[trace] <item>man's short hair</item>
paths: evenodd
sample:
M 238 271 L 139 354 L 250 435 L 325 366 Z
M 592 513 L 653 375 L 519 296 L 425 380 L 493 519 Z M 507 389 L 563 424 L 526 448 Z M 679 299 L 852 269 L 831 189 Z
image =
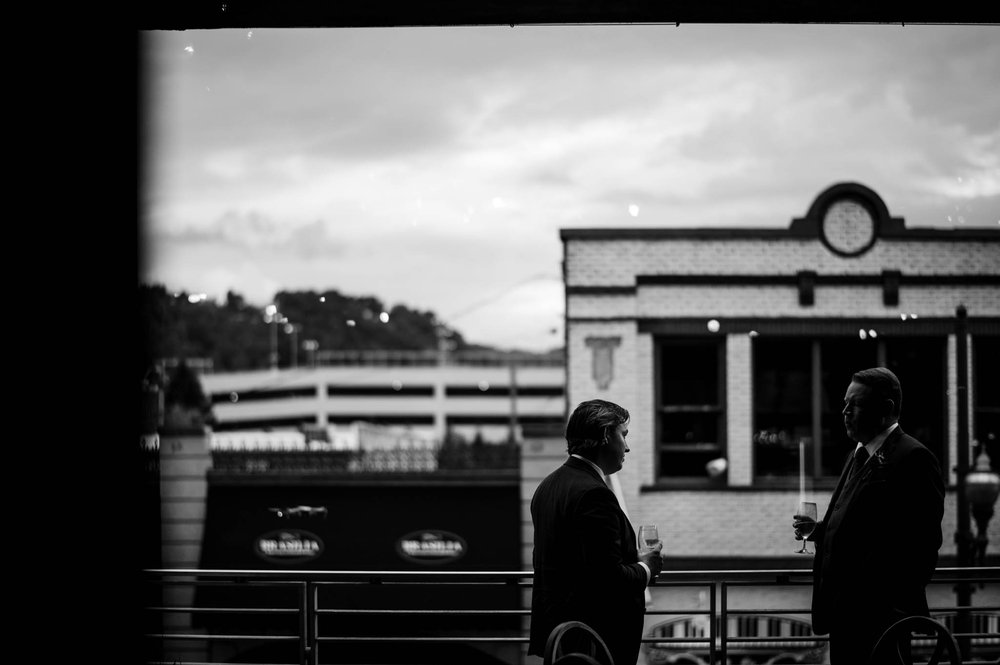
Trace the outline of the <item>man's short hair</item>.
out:
M 606 442 L 609 432 L 630 420 L 629 411 L 613 402 L 597 399 L 580 402 L 568 420 L 566 431 L 567 449 L 569 454 L 579 454 L 587 456 Z
M 872 391 L 872 396 L 881 401 L 887 399 L 893 401 L 893 410 L 890 415 L 895 418 L 899 417 L 901 410 L 901 387 L 898 377 L 889 369 L 882 367 L 875 367 L 856 372 L 852 377 L 852 381 L 868 386 Z

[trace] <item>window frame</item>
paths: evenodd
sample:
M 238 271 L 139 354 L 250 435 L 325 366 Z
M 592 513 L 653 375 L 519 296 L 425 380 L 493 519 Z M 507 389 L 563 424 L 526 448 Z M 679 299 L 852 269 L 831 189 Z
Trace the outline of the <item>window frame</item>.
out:
M 822 474 L 824 455 L 824 414 L 824 405 L 822 397 L 823 381 L 823 368 L 830 363 L 829 356 L 823 353 L 823 343 L 835 340 L 850 340 L 848 336 L 838 335 L 797 335 L 772 336 L 768 339 L 781 339 L 806 338 L 811 346 L 810 361 L 811 410 L 810 415 L 812 422 L 807 459 L 805 482 L 812 488 L 834 488 L 840 476 L 840 459 L 830 460 L 830 468 L 835 470 L 827 475 Z M 940 435 L 947 438 L 949 413 L 945 398 L 947 371 L 947 346 L 945 337 L 938 335 L 899 335 L 889 338 L 883 337 L 873 340 L 875 357 L 874 366 L 888 367 L 891 363 L 886 362 L 898 352 L 890 348 L 893 342 L 912 339 L 935 340 L 940 347 L 934 351 L 940 353 L 938 370 L 941 374 Z M 758 420 L 758 410 L 755 387 L 758 371 L 755 339 L 751 347 L 751 369 L 752 381 L 751 409 L 752 417 L 750 450 L 751 464 L 751 486 L 761 489 L 792 489 L 799 485 L 798 475 L 766 476 L 759 473 L 757 468 L 758 454 L 757 445 L 753 438 L 762 428 Z M 924 441 L 938 455 L 944 477 L 949 463 L 946 442 L 943 437 L 941 441 Z M 904 399 L 901 425 L 906 428 L 906 409 L 907 381 L 902 378 Z M 845 461 L 849 451 L 845 448 L 843 455 Z
M 721 480 L 711 478 L 707 472 L 700 476 L 675 476 L 662 474 L 662 461 L 664 453 L 696 453 L 700 450 L 708 450 L 707 442 L 696 442 L 692 444 L 681 442 L 668 442 L 664 440 L 665 420 L 671 413 L 696 415 L 715 412 L 716 426 L 715 457 L 728 458 L 726 384 L 726 357 L 727 341 L 725 336 L 699 336 L 654 336 L 654 436 L 652 444 L 654 479 L 655 485 L 668 485 L 672 487 L 701 487 L 718 484 Z M 664 349 L 668 347 L 693 346 L 714 347 L 716 361 L 715 365 L 717 404 L 665 404 L 663 392 L 664 374 Z M 722 484 L 727 484 L 727 475 L 721 477 Z

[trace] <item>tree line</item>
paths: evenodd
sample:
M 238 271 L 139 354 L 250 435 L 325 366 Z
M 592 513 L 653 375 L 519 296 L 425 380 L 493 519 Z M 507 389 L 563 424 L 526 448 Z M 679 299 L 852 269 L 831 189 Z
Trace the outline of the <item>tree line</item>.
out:
M 322 350 L 436 350 L 443 335 L 452 350 L 489 349 L 468 343 L 460 332 L 439 322 L 434 312 L 417 310 L 398 304 L 388 309 L 380 299 L 371 296 L 355 297 L 335 291 L 279 291 L 272 300 L 277 310 L 271 318 L 264 308 L 248 304 L 242 295 L 230 290 L 222 304 L 184 292 L 174 292 L 159 284 L 139 284 L 139 326 L 143 350 L 141 357 L 144 372 L 154 363 L 164 359 L 209 359 L 215 371 L 240 371 L 269 368 L 272 348 L 277 348 L 279 367 L 291 366 L 293 352 L 299 365 L 305 363 L 307 347 Z

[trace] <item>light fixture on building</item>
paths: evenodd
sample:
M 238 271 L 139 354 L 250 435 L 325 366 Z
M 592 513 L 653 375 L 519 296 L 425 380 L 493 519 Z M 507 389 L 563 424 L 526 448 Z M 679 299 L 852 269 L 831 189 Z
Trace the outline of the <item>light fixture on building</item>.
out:
M 974 467 L 965 477 L 965 494 L 976 522 L 978 533 L 973 542 L 973 560 L 980 566 L 984 565 L 986 549 L 988 543 L 987 526 L 994 513 L 994 506 L 1000 493 L 1000 475 L 991 470 L 989 458 L 984 449 L 977 457 Z

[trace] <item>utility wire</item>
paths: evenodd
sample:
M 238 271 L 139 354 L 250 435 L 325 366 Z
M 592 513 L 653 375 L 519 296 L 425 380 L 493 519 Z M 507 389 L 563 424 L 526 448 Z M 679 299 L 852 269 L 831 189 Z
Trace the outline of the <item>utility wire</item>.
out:
M 550 273 L 537 273 L 512 285 L 488 298 L 480 301 L 454 313 L 447 317 L 447 321 L 453 321 L 485 306 L 493 303 L 499 300 L 507 294 L 525 284 L 537 281 L 557 279 L 561 280 L 561 276 L 554 276 Z

